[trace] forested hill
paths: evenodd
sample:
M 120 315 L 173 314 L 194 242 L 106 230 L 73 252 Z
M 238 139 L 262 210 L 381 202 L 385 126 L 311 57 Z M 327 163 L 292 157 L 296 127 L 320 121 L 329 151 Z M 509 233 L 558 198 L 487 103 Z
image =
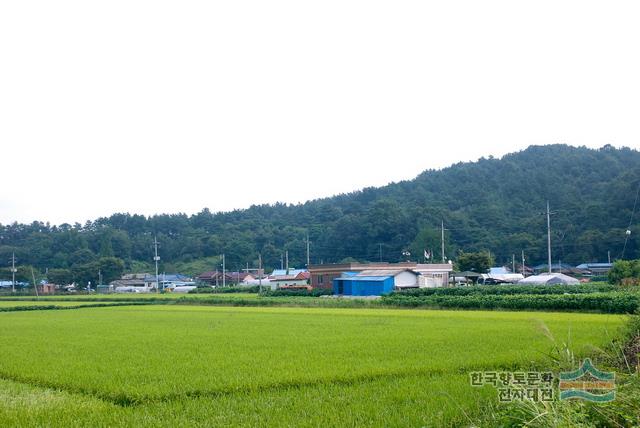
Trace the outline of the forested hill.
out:
M 498 263 L 510 262 L 513 254 L 525 253 L 529 264 L 546 262 L 546 219 L 542 214 L 548 199 L 552 208 L 553 259 L 574 264 L 589 261 L 606 261 L 609 250 L 613 259 L 620 258 L 640 179 L 640 152 L 626 148 L 620 149 L 606 146 L 598 150 L 554 145 L 532 147 L 520 152 L 470 163 L 460 163 L 444 169 L 425 171 L 415 179 L 295 205 L 278 204 L 258 206 L 226 213 L 212 213 L 206 209 L 195 215 L 173 214 L 148 217 L 132 214 L 117 214 L 85 224 L 50 226 L 46 223 L 0 225 L 0 260 L 8 260 L 14 250 L 20 262 L 40 268 L 69 268 L 90 263 L 100 257 L 116 257 L 124 260 L 127 268 L 139 269 L 152 260 L 152 236 L 156 235 L 161 245 L 162 269 L 168 271 L 191 261 L 208 257 L 214 270 L 214 256 L 225 253 L 228 269 L 256 265 L 259 252 L 268 268 L 279 266 L 282 252 L 288 250 L 291 265 L 302 266 L 306 263 L 306 237 L 309 233 L 312 263 L 335 262 L 345 259 L 399 261 L 403 250 L 409 250 L 414 260 L 422 257 L 424 248 L 433 250 L 436 259 L 440 259 L 440 228 L 442 220 L 446 229 L 446 257 L 454 258 L 458 251 L 490 250 Z M 631 227 L 632 233 L 625 250 L 625 258 L 640 257 L 638 214 Z

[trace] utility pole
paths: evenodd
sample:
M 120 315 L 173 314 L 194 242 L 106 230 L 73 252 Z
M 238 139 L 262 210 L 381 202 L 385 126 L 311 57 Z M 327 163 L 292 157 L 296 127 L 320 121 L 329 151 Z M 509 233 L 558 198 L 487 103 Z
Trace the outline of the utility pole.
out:
M 258 264 L 258 268 L 259 286 L 259 291 L 262 292 L 262 272 L 261 274 L 262 268 L 262 260 L 261 255 L 259 252 Z
M 222 254 L 222 267 L 223 271 L 222 273 L 223 287 L 226 287 L 226 271 L 225 258 L 225 254 Z
M 521 272 L 524 278 L 525 274 L 525 258 L 523 249 L 521 254 L 522 258 L 522 261 Z
M 32 267 L 31 269 L 32 279 L 33 281 L 36 298 L 38 300 L 39 300 L 39 296 L 37 286 L 34 271 Z
M 155 264 L 155 276 L 156 292 L 159 292 L 159 288 L 158 275 L 159 275 L 158 268 L 158 263 L 160 259 L 158 255 L 158 247 L 157 236 L 154 236 L 154 240 L 155 254 L 154 258 Z
M 16 261 L 15 257 L 15 253 L 13 251 L 11 261 L 12 265 L 11 269 L 12 275 L 12 293 L 15 293 L 15 275 L 17 271 L 17 270 L 15 267 L 15 261 Z
M 288 250 L 285 251 L 286 267 L 286 273 L 288 276 L 289 269 L 289 265 Z
M 515 254 L 512 254 L 512 273 L 515 273 Z
M 550 274 L 552 273 L 552 269 L 551 262 L 552 264 L 551 250 L 551 238 L 550 217 L 551 214 L 549 206 L 549 201 L 547 201 L 547 209 L 546 213 L 547 217 L 547 227 L 548 231 L 547 235 L 548 247 L 548 273 Z
M 309 235 L 307 232 L 306 239 L 306 244 L 307 268 L 307 270 L 310 264 L 310 246 Z
M 610 250 L 609 252 L 608 250 L 608 263 L 611 264 Z
M 284 256 L 281 252 L 281 270 L 284 270 Z
M 99 269 L 98 274 L 99 278 L 98 285 L 102 285 L 102 278 L 101 269 Z
M 442 220 L 441 229 L 441 243 L 442 263 L 444 264 L 446 262 L 445 253 L 444 230 L 445 231 L 444 227 L 444 223 Z

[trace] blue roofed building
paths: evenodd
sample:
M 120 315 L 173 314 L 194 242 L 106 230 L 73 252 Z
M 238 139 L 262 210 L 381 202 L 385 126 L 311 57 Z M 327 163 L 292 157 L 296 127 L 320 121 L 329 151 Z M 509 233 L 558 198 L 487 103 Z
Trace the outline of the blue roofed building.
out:
M 340 277 L 333 279 L 333 291 L 336 295 L 359 296 L 377 296 L 391 293 L 394 289 L 405 288 L 418 287 L 418 281 L 419 273 L 413 271 L 409 269 L 367 270 L 360 272 L 344 272 Z

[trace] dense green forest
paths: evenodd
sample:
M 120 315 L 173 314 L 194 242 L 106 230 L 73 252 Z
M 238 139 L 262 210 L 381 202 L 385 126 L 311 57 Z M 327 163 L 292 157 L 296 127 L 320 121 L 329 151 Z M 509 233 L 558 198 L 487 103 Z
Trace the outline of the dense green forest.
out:
M 576 264 L 591 261 L 606 261 L 609 250 L 612 259 L 640 257 L 638 215 L 631 225 L 632 232 L 625 246 L 625 239 L 640 181 L 640 152 L 627 148 L 618 149 L 608 146 L 596 150 L 559 145 L 535 146 L 499 159 L 490 157 L 469 163 L 460 163 L 441 170 L 427 170 L 414 179 L 294 205 L 281 204 L 253 206 L 248 209 L 215 214 L 206 209 L 194 215 L 166 214 L 147 217 L 135 214 L 118 214 L 81 224 L 52 225 L 41 222 L 0 225 L 0 259 L 6 264 L 14 251 L 20 266 L 34 266 L 40 275 L 48 269 L 65 269 L 85 281 L 101 264 L 112 276 L 124 271 L 151 270 L 154 235 L 160 241 L 161 271 L 215 269 L 219 254 L 225 253 L 228 269 L 244 268 L 247 264 L 256 266 L 259 252 L 267 268 L 280 267 L 282 253 L 288 250 L 290 265 L 300 267 L 306 264 L 306 235 L 310 238 L 311 263 L 336 262 L 349 258 L 364 261 L 400 261 L 405 250 L 411 251 L 410 259 L 422 261 L 424 249 L 431 250 L 436 261 L 441 259 L 440 228 L 444 221 L 447 258 L 455 259 L 457 252 L 489 250 L 498 264 L 510 263 L 513 254 L 525 253 L 529 265 L 546 262 L 546 220 L 543 214 L 548 199 L 554 214 L 552 218 L 553 260 Z M 9 277 L 8 268 L 1 268 L 0 280 Z

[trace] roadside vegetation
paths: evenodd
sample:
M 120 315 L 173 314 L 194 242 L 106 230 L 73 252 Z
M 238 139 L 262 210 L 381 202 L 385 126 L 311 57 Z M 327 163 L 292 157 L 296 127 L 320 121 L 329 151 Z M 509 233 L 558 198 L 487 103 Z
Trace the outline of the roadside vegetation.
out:
M 603 347 L 594 347 L 589 356 L 600 370 L 615 372 L 616 395 L 613 401 L 606 403 L 598 403 L 576 400 L 557 401 L 542 403 L 527 399 L 507 404 L 498 404 L 490 402 L 476 426 L 525 427 L 537 428 L 556 427 L 640 427 L 640 367 L 638 358 L 640 351 L 640 316 L 635 315 L 627 319 L 621 331 Z M 548 360 L 553 364 L 555 372 L 574 370 L 581 362 L 571 343 L 556 339 L 550 331 L 544 332 L 554 344 Z
M 640 259 L 634 260 L 617 260 L 608 274 L 609 283 L 627 286 L 636 286 L 640 287 Z

